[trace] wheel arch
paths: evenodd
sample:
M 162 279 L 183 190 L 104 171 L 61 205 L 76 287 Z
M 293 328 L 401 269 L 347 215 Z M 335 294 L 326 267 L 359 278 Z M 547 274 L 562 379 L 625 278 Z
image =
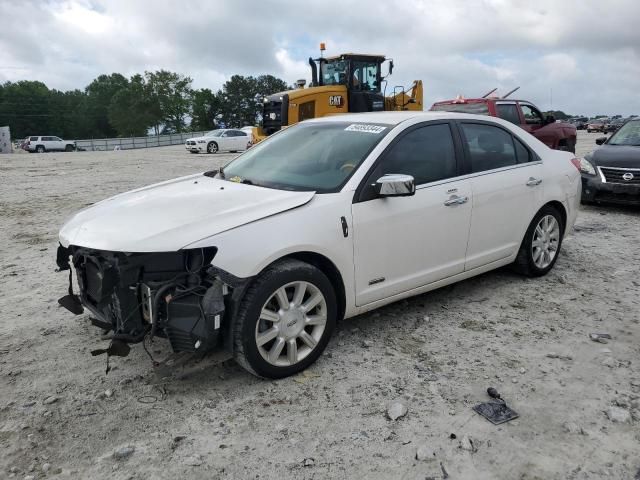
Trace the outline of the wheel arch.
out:
M 275 263 L 288 259 L 295 259 L 312 265 L 317 268 L 325 274 L 331 283 L 335 292 L 338 305 L 338 321 L 344 317 L 346 310 L 346 293 L 344 281 L 341 273 L 334 263 L 327 257 L 319 253 L 310 251 L 299 251 L 284 255 L 271 262 L 262 269 L 261 273 Z
M 541 207 L 536 214 L 543 208 L 548 206 L 552 207 L 558 211 L 561 215 L 563 235 L 566 230 L 567 218 L 567 212 L 565 207 L 563 203 L 557 200 L 553 200 L 548 202 Z

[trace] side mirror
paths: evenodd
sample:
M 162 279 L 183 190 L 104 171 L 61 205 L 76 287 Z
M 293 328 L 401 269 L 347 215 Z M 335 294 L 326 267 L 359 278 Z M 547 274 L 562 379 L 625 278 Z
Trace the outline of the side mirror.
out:
M 393 71 L 394 65 L 393 60 L 390 60 L 389 67 L 388 75 L 391 75 Z
M 595 142 L 597 145 L 601 145 L 605 143 L 607 139 L 607 138 L 605 135 L 604 137 L 600 137 L 595 140 Z
M 415 184 L 414 179 L 411 175 L 399 174 L 388 174 L 378 179 L 374 185 L 374 189 L 379 197 L 390 197 L 411 196 L 415 194 Z
M 556 121 L 555 117 L 552 115 L 547 115 L 545 119 L 545 123 L 548 124 L 555 123 Z

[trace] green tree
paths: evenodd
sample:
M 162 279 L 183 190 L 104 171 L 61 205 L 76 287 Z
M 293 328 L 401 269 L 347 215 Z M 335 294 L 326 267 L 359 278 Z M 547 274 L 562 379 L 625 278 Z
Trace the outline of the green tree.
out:
M 0 125 L 9 125 L 13 138 L 23 138 L 29 135 L 36 135 L 49 133 L 52 114 L 50 110 L 50 99 L 51 93 L 44 83 L 37 81 L 5 82 L 0 89 Z
M 192 96 L 191 114 L 192 120 L 190 126 L 192 131 L 208 130 L 218 128 L 217 120 L 218 116 L 222 116 L 222 106 L 221 96 L 212 92 L 210 89 L 201 89 L 193 91 Z
M 122 75 L 118 73 L 113 73 L 110 75 L 100 75 L 89 84 L 85 89 L 86 97 L 82 110 L 82 114 L 85 118 L 88 132 L 91 137 L 114 137 L 117 133 L 114 127 L 109 123 L 108 116 L 108 112 L 109 106 L 114 95 L 122 89 L 127 87 L 129 83 L 127 79 Z
M 224 85 L 219 95 L 222 103 L 222 118 L 225 125 L 229 127 L 239 128 L 248 125 L 255 125 L 258 121 L 260 117 L 262 106 L 262 99 L 266 96 L 287 89 L 287 83 L 271 75 L 262 75 L 258 77 L 234 75 Z
M 127 87 L 119 91 L 113 96 L 108 109 L 108 117 L 110 124 L 116 129 L 118 136 L 142 136 L 146 135 L 149 128 L 157 125 L 157 106 L 154 101 L 149 95 L 147 86 L 143 77 L 139 74 L 132 77 Z
M 152 101 L 157 103 L 159 110 L 159 121 L 155 126 L 157 131 L 161 121 L 169 131 L 180 132 L 184 130 L 186 123 L 186 117 L 190 113 L 191 101 L 191 88 L 192 78 L 175 73 L 163 70 L 153 72 L 145 72 L 145 77 L 149 96 Z

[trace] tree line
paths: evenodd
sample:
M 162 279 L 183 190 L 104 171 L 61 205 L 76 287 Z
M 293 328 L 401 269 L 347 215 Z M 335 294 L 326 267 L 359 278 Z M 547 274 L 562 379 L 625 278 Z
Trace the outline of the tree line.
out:
M 290 88 L 284 81 L 271 75 L 249 76 L 234 75 L 216 92 L 209 89 L 192 89 L 192 78 L 173 72 L 160 70 L 133 75 L 130 79 L 118 73 L 100 75 L 83 90 L 60 91 L 48 88 L 43 82 L 27 80 L 0 84 L 0 126 L 10 126 L 12 138 L 23 138 L 30 135 L 55 135 L 67 139 L 100 138 L 143 136 L 151 132 L 155 134 L 205 130 L 224 127 L 237 128 L 248 125 L 255 125 L 260 119 L 262 98 L 267 95 Z

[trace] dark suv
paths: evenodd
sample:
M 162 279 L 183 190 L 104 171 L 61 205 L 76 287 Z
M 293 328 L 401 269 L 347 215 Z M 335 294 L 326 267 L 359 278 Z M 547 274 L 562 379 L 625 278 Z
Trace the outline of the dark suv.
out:
M 529 101 L 493 98 L 468 99 L 458 98 L 457 99 L 438 102 L 434 103 L 430 110 L 435 111 L 441 111 L 460 112 L 498 117 L 518 125 L 551 148 L 575 153 L 577 133 L 575 126 L 568 123 L 557 123 L 553 116 L 544 116 L 538 108 Z

